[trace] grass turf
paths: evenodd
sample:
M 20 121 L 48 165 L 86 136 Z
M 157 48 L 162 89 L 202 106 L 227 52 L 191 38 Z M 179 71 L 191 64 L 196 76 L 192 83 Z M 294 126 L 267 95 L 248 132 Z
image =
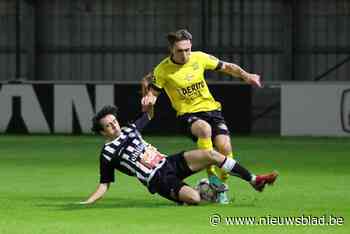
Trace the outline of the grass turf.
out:
M 279 171 L 280 177 L 275 186 L 269 187 L 262 193 L 257 193 L 246 183 L 236 178 L 229 179 L 233 202 L 229 205 L 207 204 L 200 206 L 178 206 L 156 195 L 151 195 L 136 179 L 122 175 L 117 172 L 117 183 L 112 185 L 105 198 L 93 205 L 85 206 L 74 204 L 83 200 L 95 190 L 98 182 L 98 156 L 102 139 L 89 136 L 11 136 L 1 135 L 0 140 L 0 234 L 83 233 L 138 233 L 210 233 L 214 231 L 221 233 L 243 232 L 248 233 L 350 233 L 350 191 L 349 187 L 350 175 L 350 139 L 340 138 L 309 138 L 251 137 L 237 137 L 233 139 L 239 161 L 253 172 L 260 173 L 275 169 Z M 319 217 L 332 215 L 344 219 L 344 225 L 232 225 L 220 224 L 214 227 L 209 224 L 209 217 L 213 214 L 220 214 L 223 218 L 228 216 L 247 217 L 293 217 L 308 216 Z M 173 153 L 186 149 L 192 149 L 194 145 L 190 140 L 180 137 L 146 137 L 147 140 L 157 146 L 163 153 Z M 199 173 L 186 181 L 192 185 L 206 173 Z

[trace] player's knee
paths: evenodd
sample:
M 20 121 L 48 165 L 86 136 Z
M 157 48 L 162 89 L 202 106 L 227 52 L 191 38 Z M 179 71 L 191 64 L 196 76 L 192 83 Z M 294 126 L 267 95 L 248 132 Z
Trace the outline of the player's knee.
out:
M 231 152 L 232 152 L 232 148 L 231 141 L 229 137 L 230 136 L 220 136 L 222 135 L 215 137 L 215 146 L 219 152 L 225 155 L 226 155 Z
M 202 120 L 198 120 L 193 124 L 192 129 L 193 134 L 197 136 L 197 137 L 204 138 L 211 138 L 211 134 L 212 130 L 211 127 L 206 121 Z
M 226 155 L 231 152 L 232 152 L 232 148 L 230 143 L 226 142 L 218 146 L 217 147 L 219 152 L 225 155 Z

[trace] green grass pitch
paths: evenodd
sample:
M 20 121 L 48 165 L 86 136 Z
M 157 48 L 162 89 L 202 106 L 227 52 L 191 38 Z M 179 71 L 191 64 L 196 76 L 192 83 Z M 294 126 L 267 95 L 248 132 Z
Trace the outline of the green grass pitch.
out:
M 256 192 L 246 183 L 234 177 L 229 180 L 233 202 L 229 205 L 208 204 L 200 206 L 178 206 L 156 195 L 151 195 L 136 179 L 122 175 L 118 171 L 116 176 L 117 182 L 111 186 L 110 190 L 104 198 L 94 205 L 86 206 L 73 204 L 87 198 L 95 189 L 98 182 L 98 157 L 102 139 L 90 136 L 14 136 L 0 135 L 0 234 L 48 234 L 81 233 L 85 234 L 130 233 L 140 234 L 147 233 L 239 233 L 350 233 L 350 138 L 285 138 L 269 136 L 265 137 L 234 137 L 233 142 L 240 162 L 255 173 L 268 172 L 275 169 L 279 171 L 280 177 L 274 186 L 267 187 L 263 193 Z M 227 225 L 223 222 L 216 226 L 209 225 L 209 217 L 213 214 L 219 214 L 223 219 L 230 216 L 241 217 L 293 217 L 308 216 L 317 217 L 333 215 L 344 221 L 343 225 Z M 146 137 L 146 140 L 155 145 L 164 153 L 171 153 L 194 148 L 194 144 L 186 137 Z M 186 181 L 192 185 L 201 178 L 205 177 L 205 173 L 199 173 Z

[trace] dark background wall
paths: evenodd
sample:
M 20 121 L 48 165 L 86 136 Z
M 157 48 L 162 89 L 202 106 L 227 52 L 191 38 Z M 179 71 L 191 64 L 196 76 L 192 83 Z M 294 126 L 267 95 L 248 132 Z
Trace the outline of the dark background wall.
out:
M 167 32 L 180 28 L 188 28 L 193 34 L 194 38 L 193 42 L 194 48 L 212 53 L 224 60 L 234 61 L 248 70 L 262 75 L 266 81 L 312 80 L 338 64 L 344 64 L 338 67 L 336 72 L 328 75 L 324 80 L 349 80 L 350 70 L 349 59 L 350 37 L 350 0 L 306 0 L 302 1 L 290 0 L 182 0 L 174 1 L 152 0 L 75 0 L 0 0 L 0 80 L 25 79 L 29 80 L 84 81 L 88 80 L 99 81 L 103 80 L 134 81 L 152 69 L 167 53 L 166 42 L 164 37 Z M 214 81 L 229 81 L 230 78 L 219 75 L 212 75 Z

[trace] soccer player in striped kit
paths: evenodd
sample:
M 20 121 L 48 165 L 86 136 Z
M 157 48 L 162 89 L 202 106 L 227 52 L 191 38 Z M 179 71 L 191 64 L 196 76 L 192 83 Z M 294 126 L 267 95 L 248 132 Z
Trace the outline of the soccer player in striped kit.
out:
M 101 198 L 107 192 L 109 187 L 115 180 L 115 169 L 130 176 L 136 177 L 152 194 L 156 193 L 165 198 L 180 204 L 196 204 L 200 203 L 201 199 L 198 191 L 183 182 L 185 178 L 211 165 L 215 165 L 232 175 L 237 176 L 250 183 L 254 189 L 261 192 L 264 188 L 266 184 L 273 184 L 278 175 L 274 172 L 262 175 L 255 175 L 251 173 L 232 158 L 229 158 L 214 150 L 196 150 L 184 152 L 169 156 L 162 154 L 153 146 L 145 141 L 142 137 L 140 133 L 153 116 L 153 105 L 143 105 L 143 113 L 133 123 L 121 128 L 117 119 L 117 108 L 112 106 L 106 106 L 96 114 L 93 120 L 93 131 L 101 135 L 106 139 L 106 143 L 102 147 L 100 155 L 100 182 L 97 187 L 96 191 L 91 194 L 85 201 L 79 202 L 79 204 L 91 204 Z M 216 191 L 220 191 L 224 188 L 215 187 Z
M 209 90 L 204 75 L 205 70 L 220 71 L 230 76 L 234 76 L 242 79 L 247 83 L 261 88 L 260 78 L 259 75 L 248 73 L 235 64 L 222 61 L 213 56 L 200 51 L 191 52 L 192 44 L 192 35 L 186 30 L 182 29 L 175 32 L 169 33 L 167 38 L 169 43 L 170 55 L 161 61 L 154 70 L 153 75 L 153 81 L 150 86 L 150 90 L 147 95 L 157 97 L 163 89 L 171 101 L 172 106 L 177 112 L 177 117 L 185 125 L 196 142 L 198 149 L 212 150 L 214 145 L 216 150 L 228 157 L 233 157 L 233 153 L 229 131 L 221 112 L 221 104 L 214 99 Z M 215 167 L 213 165 L 207 169 L 210 184 L 217 184 L 225 183 L 229 176 L 228 173 L 219 169 L 217 174 Z M 218 195 L 218 202 L 226 205 L 229 201 L 227 194 L 223 192 Z

